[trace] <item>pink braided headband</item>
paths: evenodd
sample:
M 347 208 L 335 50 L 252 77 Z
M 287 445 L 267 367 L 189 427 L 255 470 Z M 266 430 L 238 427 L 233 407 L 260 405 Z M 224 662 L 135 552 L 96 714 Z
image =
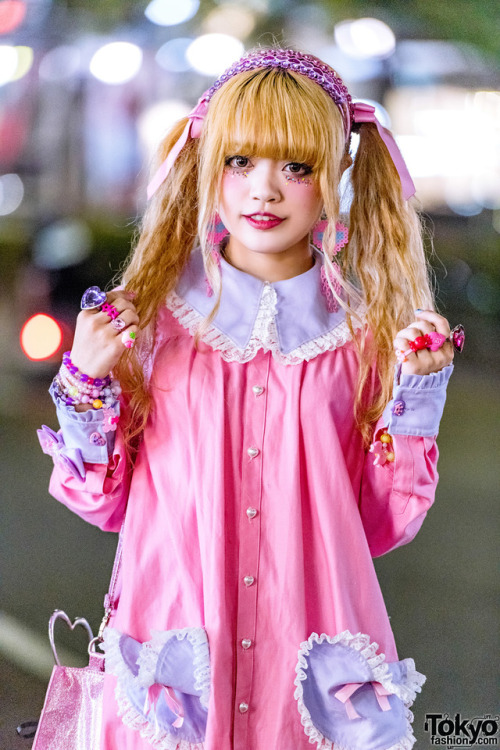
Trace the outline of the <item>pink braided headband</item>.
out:
M 294 71 L 309 78 L 321 86 L 337 105 L 343 120 L 346 141 L 349 139 L 353 125 L 367 122 L 375 124 L 379 134 L 387 148 L 400 177 L 404 199 L 408 200 L 415 192 L 415 187 L 404 160 L 391 132 L 382 126 L 375 115 L 375 108 L 367 103 L 359 102 L 353 103 L 348 90 L 342 80 L 333 69 L 312 55 L 284 49 L 269 49 L 251 52 L 243 57 L 224 72 L 208 91 L 204 93 L 188 117 L 188 122 L 183 132 L 156 173 L 148 186 L 147 197 L 151 198 L 166 178 L 171 168 L 188 139 L 200 137 L 204 118 L 208 110 L 208 105 L 213 95 L 227 80 L 244 71 L 266 68 L 277 68 Z

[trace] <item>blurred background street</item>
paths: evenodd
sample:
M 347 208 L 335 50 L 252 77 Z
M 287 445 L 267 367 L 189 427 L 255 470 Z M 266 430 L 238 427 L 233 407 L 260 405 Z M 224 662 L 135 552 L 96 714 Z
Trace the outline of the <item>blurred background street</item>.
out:
M 62 608 L 73 618 L 82 614 L 98 630 L 117 539 L 85 524 L 47 495 L 51 461 L 39 448 L 35 430 L 43 423 L 57 428 L 47 389 L 65 350 L 69 348 L 81 293 L 93 283 L 106 288 L 127 257 L 133 231 L 144 206 L 149 159 L 158 140 L 175 120 L 187 113 L 214 78 L 246 49 L 275 40 L 314 52 L 338 69 L 355 97 L 373 102 L 382 121 L 393 129 L 417 186 L 417 195 L 435 245 L 428 250 L 435 275 L 439 308 L 454 324 L 463 323 L 468 334 L 464 354 L 457 358 L 440 435 L 440 483 L 436 502 L 415 542 L 375 561 L 401 657 L 412 657 L 428 679 L 414 709 L 417 747 L 431 747 L 424 725 L 425 713 L 461 714 L 464 719 L 498 714 L 498 595 L 500 368 L 500 12 L 497 2 L 454 0 L 408 2 L 349 0 L 248 0 L 239 3 L 228 0 L 0 0 L 0 537 L 0 750 L 30 747 L 31 742 L 16 737 L 16 724 L 39 715 L 52 664 L 46 626 L 53 609 Z M 69 634 L 61 627 L 58 640 L 70 659 L 86 663 L 83 634 Z

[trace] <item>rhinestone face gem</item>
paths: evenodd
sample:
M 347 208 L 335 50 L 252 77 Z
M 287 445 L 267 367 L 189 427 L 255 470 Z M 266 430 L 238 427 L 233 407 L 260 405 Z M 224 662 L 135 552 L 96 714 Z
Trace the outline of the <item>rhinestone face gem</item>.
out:
M 261 395 L 262 394 L 264 390 L 263 386 L 260 386 L 254 385 L 252 388 L 253 393 L 257 396 Z
M 259 450 L 257 448 L 251 447 L 247 449 L 247 454 L 248 454 L 250 458 L 254 458 L 259 454 Z
M 246 514 L 249 519 L 253 519 L 257 514 L 257 509 L 250 507 L 246 509 Z
M 87 289 L 84 293 L 81 300 L 81 309 L 94 309 L 103 305 L 106 301 L 106 293 L 102 291 L 98 286 L 92 286 Z
M 248 587 L 252 585 L 256 579 L 252 576 L 249 575 L 244 577 L 244 584 Z

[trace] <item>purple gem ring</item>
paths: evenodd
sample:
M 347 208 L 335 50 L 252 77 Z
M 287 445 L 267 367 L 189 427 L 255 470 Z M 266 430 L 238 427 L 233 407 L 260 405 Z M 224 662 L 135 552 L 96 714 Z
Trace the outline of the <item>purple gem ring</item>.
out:
M 100 308 L 106 301 L 106 293 L 101 290 L 98 286 L 90 286 L 84 293 L 81 300 L 80 306 L 82 310 L 87 310 Z
M 120 317 L 116 317 L 110 321 L 111 326 L 116 330 L 119 331 L 123 330 L 126 326 L 125 320 L 124 322 Z

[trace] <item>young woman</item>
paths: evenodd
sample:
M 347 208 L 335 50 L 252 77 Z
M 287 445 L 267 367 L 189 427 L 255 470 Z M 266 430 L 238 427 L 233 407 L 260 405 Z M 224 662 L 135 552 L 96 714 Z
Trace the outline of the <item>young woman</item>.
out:
M 369 105 L 355 104 L 337 73 L 312 56 L 291 50 L 267 49 L 249 53 L 219 78 L 190 115 L 173 129 L 162 145 L 140 236 L 119 288 L 106 295 L 95 287 L 84 294 L 73 346 L 52 388 L 62 428 L 50 492 L 84 519 L 107 531 L 119 532 L 124 519 L 120 599 L 104 632 L 107 677 L 101 747 L 107 750 L 298 750 L 313 745 L 340 750 L 406 750 L 413 745 L 409 708 L 424 679 L 409 658 L 400 661 L 371 559 L 413 539 L 434 499 L 438 451 L 435 442 L 456 342 L 463 336 L 434 311 L 417 215 L 408 200 L 413 185 L 390 133 L 379 126 Z M 353 166 L 349 236 L 339 217 L 339 182 L 352 160 L 349 151 L 352 131 L 360 133 Z

